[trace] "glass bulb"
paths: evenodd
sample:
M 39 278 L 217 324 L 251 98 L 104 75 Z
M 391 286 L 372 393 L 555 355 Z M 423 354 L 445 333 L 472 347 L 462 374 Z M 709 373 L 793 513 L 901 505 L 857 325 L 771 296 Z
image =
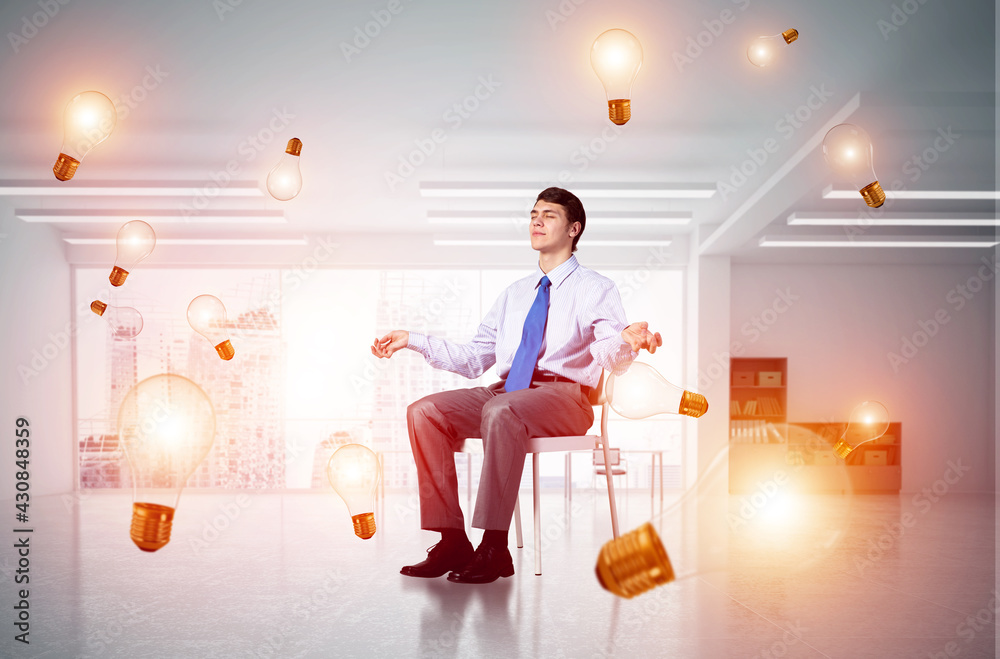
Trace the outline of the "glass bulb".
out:
M 610 29 L 599 35 L 593 44 L 591 52 L 591 63 L 605 90 L 608 101 L 610 121 L 618 125 L 623 125 L 630 119 L 631 113 L 630 109 L 631 89 L 636 76 L 641 67 L 643 54 L 641 45 L 634 35 L 623 29 Z
M 795 29 L 790 29 L 780 34 L 771 36 L 762 36 L 753 40 L 747 50 L 747 56 L 750 62 L 755 65 L 762 68 L 770 64 L 780 51 L 781 48 L 790 44 L 798 38 L 798 31 Z
M 840 458 L 845 458 L 860 445 L 874 440 L 885 434 L 889 426 L 889 414 L 887 408 L 881 403 L 877 401 L 865 401 L 855 407 L 851 414 L 848 425 L 844 434 L 834 446 L 834 451 Z
M 353 522 L 355 534 L 362 539 L 369 539 L 375 534 L 374 501 L 375 491 L 380 479 L 380 468 L 377 455 L 365 446 L 357 444 L 346 444 L 335 451 L 328 462 L 327 469 L 327 476 L 334 489 L 341 497 L 347 506 Z
M 210 399 L 197 384 L 180 375 L 162 374 L 140 381 L 124 397 L 118 413 L 118 435 L 130 467 L 133 489 L 133 513 L 131 529 L 131 539 L 143 551 L 156 551 L 169 542 L 172 522 L 181 492 L 187 481 L 211 449 L 215 434 L 215 414 Z
M 108 322 L 110 328 L 115 336 L 122 339 L 128 339 L 133 338 L 139 334 L 143 327 L 143 318 L 139 311 L 131 307 L 117 306 L 110 306 L 103 302 L 96 300 L 91 303 L 91 310 L 98 315 L 104 317 Z
M 125 281 L 130 271 L 140 262 L 150 255 L 156 243 L 156 236 L 151 226 L 146 222 L 139 220 L 133 220 L 126 223 L 119 229 L 116 239 L 116 260 L 112 271 L 109 277 L 111 284 L 116 287 L 121 286 Z
M 834 172 L 847 180 L 858 189 L 869 207 L 878 208 L 884 203 L 886 196 L 878 181 L 873 166 L 873 149 L 871 139 L 866 131 L 854 124 L 839 124 L 831 129 L 823 139 L 823 151 L 827 162 Z
M 192 300 L 187 309 L 187 320 L 192 328 L 207 339 L 215 348 L 221 359 L 228 361 L 233 358 L 235 352 L 230 340 L 226 326 L 227 313 L 225 307 L 219 298 L 208 294 L 198 296 Z
M 69 102 L 64 112 L 64 136 L 59 155 L 52 171 L 58 180 L 65 181 L 72 179 L 81 161 L 93 147 L 102 142 L 110 135 L 116 125 L 117 117 L 113 102 L 104 94 L 94 91 L 88 91 L 76 95 Z
M 726 593 L 727 581 L 747 578 L 741 571 L 750 564 L 756 573 L 765 569 L 775 584 L 827 568 L 853 549 L 843 546 L 851 538 L 846 532 L 852 523 L 853 487 L 848 467 L 842 465 L 823 477 L 844 495 L 813 494 L 811 473 L 789 463 L 787 457 L 772 451 L 754 458 L 749 466 L 754 473 L 744 485 L 731 493 L 733 460 L 746 462 L 748 458 L 738 445 L 724 446 L 686 490 L 640 527 L 604 544 L 596 562 L 597 581 L 608 591 L 623 598 L 632 598 L 669 582 L 699 579 Z M 811 434 L 817 445 L 830 446 L 822 437 Z
M 268 174 L 266 184 L 269 193 L 277 200 L 286 201 L 291 199 L 298 195 L 302 187 L 302 179 L 300 169 L 300 156 L 303 143 L 297 138 L 291 138 L 288 143 L 285 151 L 278 163 Z
M 669 382 L 650 365 L 640 362 L 633 362 L 623 375 L 609 375 L 606 386 L 606 395 L 612 409 L 622 416 L 631 419 L 641 419 L 661 413 L 680 414 L 695 417 L 701 417 L 708 410 L 708 403 L 703 395 L 688 391 Z

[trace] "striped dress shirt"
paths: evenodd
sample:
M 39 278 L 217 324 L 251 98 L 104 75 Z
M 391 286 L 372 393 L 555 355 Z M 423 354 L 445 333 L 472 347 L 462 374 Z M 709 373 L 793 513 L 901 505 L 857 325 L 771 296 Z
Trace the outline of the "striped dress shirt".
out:
M 513 283 L 498 298 L 479 326 L 477 333 L 470 343 L 460 344 L 436 337 L 410 332 L 408 348 L 420 353 L 431 366 L 475 379 L 496 363 L 499 377 L 506 379 L 521 338 L 524 321 L 536 295 L 540 279 L 547 275 L 551 283 L 548 316 L 536 370 L 565 377 L 591 387 L 597 386 L 603 368 L 621 375 L 638 355 L 620 336 L 627 324 L 619 293 L 613 281 L 579 264 L 575 256 L 571 257 L 547 274 L 537 267 L 534 273 Z

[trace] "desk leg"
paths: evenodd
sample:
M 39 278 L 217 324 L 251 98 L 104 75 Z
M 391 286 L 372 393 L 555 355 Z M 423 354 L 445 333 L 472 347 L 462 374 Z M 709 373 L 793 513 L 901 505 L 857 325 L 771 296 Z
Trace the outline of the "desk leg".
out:
M 663 488 L 664 490 L 663 481 L 663 473 L 662 452 L 658 452 L 659 460 L 659 467 L 660 489 L 660 498 L 661 510 L 663 503 Z
M 564 467 L 564 482 L 566 498 L 567 502 L 571 504 L 572 500 L 572 475 L 571 452 L 566 452 Z

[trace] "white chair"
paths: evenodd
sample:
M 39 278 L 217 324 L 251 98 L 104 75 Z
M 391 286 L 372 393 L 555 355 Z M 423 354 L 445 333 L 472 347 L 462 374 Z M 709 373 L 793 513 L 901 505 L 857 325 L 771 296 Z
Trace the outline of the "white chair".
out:
M 587 450 L 602 450 L 605 463 L 610 463 L 610 450 L 608 446 L 607 426 L 610 408 L 604 393 L 604 373 L 602 373 L 599 383 L 590 393 L 590 401 L 592 405 L 601 407 L 601 435 L 590 435 L 529 438 L 527 452 L 532 455 L 533 476 L 532 480 L 533 498 L 535 575 L 541 575 L 541 550 L 540 481 L 539 453 Z M 609 471 L 606 475 L 607 481 L 613 538 L 619 538 L 619 529 L 612 474 Z M 469 453 L 483 453 L 483 446 L 481 438 L 467 438 L 460 452 Z M 515 528 L 518 548 L 523 547 L 520 513 L 519 496 L 514 511 Z M 471 476 L 469 482 L 469 499 L 471 505 Z
M 593 475 L 595 479 L 598 476 L 605 476 L 609 467 L 612 477 L 621 476 L 625 477 L 626 496 L 628 487 L 627 474 L 627 461 L 621 457 L 621 449 L 617 448 L 613 448 L 608 450 L 608 457 L 606 461 L 605 456 L 605 452 L 596 448 L 593 452 L 593 464 L 594 470 Z

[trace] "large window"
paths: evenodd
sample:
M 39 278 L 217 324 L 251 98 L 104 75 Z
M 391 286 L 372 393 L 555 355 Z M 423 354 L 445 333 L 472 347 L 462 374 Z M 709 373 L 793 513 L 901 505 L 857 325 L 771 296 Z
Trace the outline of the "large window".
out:
M 405 424 L 405 406 L 422 396 L 446 389 L 485 384 L 496 380 L 493 368 L 476 381 L 429 367 L 418 354 L 404 349 L 390 360 L 377 360 L 368 349 L 374 339 L 392 329 L 408 329 L 462 342 L 472 338 L 481 319 L 503 288 L 527 272 L 499 270 L 324 270 L 308 273 L 276 269 L 138 269 L 120 289 L 109 290 L 106 269 L 76 268 L 75 283 L 77 316 L 76 384 L 80 487 L 129 487 L 129 473 L 116 437 L 117 408 L 127 391 L 140 380 L 166 371 L 188 377 L 204 389 L 216 407 L 217 431 L 212 451 L 188 487 L 231 488 L 324 488 L 324 466 L 331 452 L 344 442 L 364 443 L 383 455 L 387 487 L 411 487 L 416 484 Z M 602 270 L 618 284 L 629 321 L 645 320 L 664 337 L 663 349 L 639 357 L 674 382 L 681 382 L 684 361 L 682 274 L 680 270 L 634 272 Z M 680 474 L 682 423 L 671 416 L 632 422 L 613 415 L 609 425 L 615 441 L 638 464 L 649 463 L 647 450 L 663 450 L 668 473 Z M 207 293 L 218 297 L 227 305 L 227 327 L 237 354 L 231 361 L 220 360 L 211 342 L 192 330 L 186 319 L 187 304 L 196 296 Z M 143 328 L 135 337 L 113 331 L 114 307 L 134 307 L 143 316 Z M 542 465 L 545 479 L 562 479 L 562 460 Z M 93 298 L 112 305 L 101 319 L 86 309 Z M 649 486 L 649 471 L 634 470 L 635 486 Z M 591 482 L 586 470 L 573 471 L 580 484 Z

